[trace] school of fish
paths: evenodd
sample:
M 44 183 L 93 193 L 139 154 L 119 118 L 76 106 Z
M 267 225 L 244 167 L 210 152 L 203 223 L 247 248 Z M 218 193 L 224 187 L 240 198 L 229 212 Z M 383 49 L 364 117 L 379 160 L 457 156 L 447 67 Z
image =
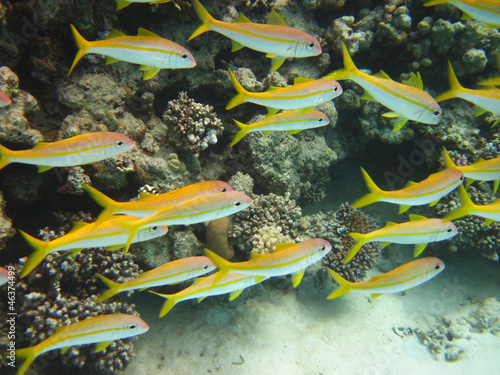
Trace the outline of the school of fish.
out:
M 409 120 L 434 125 L 441 121 L 442 110 L 438 102 L 454 98 L 465 99 L 478 107 L 478 114 L 490 112 L 497 117 L 500 113 L 500 91 L 493 86 L 500 84 L 500 78 L 492 78 L 478 83 L 490 87 L 479 90 L 465 89 L 457 80 L 452 65 L 448 63 L 450 90 L 434 98 L 424 91 L 422 79 L 418 72 L 402 83 L 394 81 L 383 71 L 373 75 L 362 72 L 354 64 L 347 47 L 342 42 L 343 68 L 316 80 L 299 76 L 290 87 L 272 87 L 261 93 L 247 91 L 232 71 L 227 72 L 237 93 L 226 106 L 227 110 L 248 102 L 266 107 L 269 115 L 251 125 L 234 120 L 240 129 L 229 146 L 234 146 L 250 132 L 261 131 L 266 135 L 274 131 L 285 131 L 290 134 L 329 125 L 329 117 L 313 108 L 340 96 L 344 90 L 337 80 L 353 80 L 365 90 L 364 99 L 377 101 L 391 111 L 382 116 L 395 119 L 393 132 L 400 130 Z M 133 243 L 149 240 L 167 234 L 169 225 L 190 225 L 214 220 L 234 214 L 253 204 L 252 198 L 221 181 L 202 181 L 164 194 L 154 195 L 142 193 L 137 200 L 117 202 L 90 186 L 85 187 L 86 192 L 104 209 L 94 223 L 75 223 L 73 229 L 63 236 L 48 242 L 37 239 L 20 230 L 21 234 L 34 251 L 24 264 L 20 277 L 24 277 L 35 269 L 47 255 L 56 252 L 63 256 L 72 256 L 86 248 L 104 247 L 111 251 L 123 248 L 126 253 Z M 332 250 L 332 245 L 324 239 L 316 238 L 294 243 L 276 244 L 276 251 L 265 255 L 253 253 L 248 261 L 232 262 L 206 248 L 205 255 L 178 259 L 146 272 L 131 280 L 119 283 L 97 274 L 108 289 L 98 297 L 99 303 L 126 291 L 147 289 L 196 279 L 190 286 L 174 294 L 153 293 L 165 299 L 159 315 L 164 317 L 178 302 L 229 293 L 232 301 L 245 289 L 273 277 L 291 275 L 293 287 L 299 286 L 307 267 L 319 261 Z M 486 224 L 500 220 L 500 204 L 478 205 L 472 202 L 463 184 L 467 186 L 475 180 L 494 181 L 494 193 L 498 189 L 500 178 L 500 158 L 485 160 L 466 166 L 457 166 L 443 148 L 446 168 L 417 183 L 409 182 L 405 188 L 391 191 L 380 190 L 365 170 L 361 168 L 369 193 L 357 200 L 351 207 L 358 208 L 378 202 L 385 202 L 399 205 L 401 214 L 413 206 L 433 204 L 458 187 L 461 205 L 443 218 L 429 218 L 411 214 L 409 222 L 395 223 L 389 222 L 385 227 L 369 233 L 349 233 L 357 243 L 347 252 L 345 263 L 349 262 L 365 244 L 375 241 L 382 242 L 384 247 L 392 243 L 415 245 L 413 257 L 418 257 L 429 243 L 448 239 L 459 233 L 452 221 L 467 215 L 475 215 L 486 219 Z M 312 35 L 288 26 L 285 20 L 273 9 L 266 24 L 253 23 L 241 13 L 232 23 L 214 19 L 198 0 L 191 0 L 192 7 L 202 23 L 189 38 L 188 42 L 206 32 L 213 31 L 231 39 L 232 53 L 246 47 L 266 54 L 271 60 L 270 70 L 278 70 L 285 60 L 318 56 L 322 51 L 320 42 Z M 114 29 L 105 40 L 87 41 L 72 24 L 71 28 L 78 50 L 68 75 L 86 54 L 106 55 L 106 65 L 122 61 L 140 65 L 145 80 L 153 78 L 161 69 L 187 69 L 197 66 L 194 57 L 186 48 L 140 27 L 137 36 L 128 36 Z M 127 152 L 134 146 L 134 142 L 121 133 L 93 132 L 58 141 L 38 144 L 33 149 L 14 151 L 0 145 L 0 170 L 11 163 L 23 163 L 37 166 L 40 173 L 55 167 L 67 167 L 94 163 Z M 66 350 L 75 345 L 96 344 L 96 353 L 106 348 L 112 341 L 145 333 L 150 328 L 139 316 L 120 314 L 98 316 L 58 328 L 54 334 L 35 346 L 16 350 L 16 356 L 24 361 L 16 374 L 23 375 L 37 356 L 54 349 Z M 433 278 L 445 269 L 444 263 L 436 257 L 417 259 L 369 280 L 355 283 L 347 281 L 330 269 L 329 273 L 339 286 L 326 298 L 334 299 L 352 292 L 370 294 L 373 298 L 385 293 L 395 293 L 413 288 Z M 473 18 L 485 24 L 485 28 L 500 27 L 500 2 L 493 0 L 430 0 L 424 6 L 450 3 L 463 10 L 465 18 Z M 162 4 L 172 0 L 116 0 L 118 10 L 135 3 Z M 12 104 L 12 99 L 0 91 L 0 108 Z M 0 266 L 0 284 L 7 282 L 7 271 Z

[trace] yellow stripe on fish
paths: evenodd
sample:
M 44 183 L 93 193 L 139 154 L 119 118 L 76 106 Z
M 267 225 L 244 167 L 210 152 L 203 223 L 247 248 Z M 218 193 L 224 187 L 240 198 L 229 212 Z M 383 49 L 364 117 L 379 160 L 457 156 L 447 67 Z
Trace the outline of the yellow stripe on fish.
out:
M 110 288 L 98 297 L 97 302 L 101 302 L 106 300 L 119 293 L 138 289 L 142 290 L 153 287 L 176 284 L 190 279 L 198 277 L 210 272 L 216 268 L 214 263 L 207 256 L 196 256 L 179 259 L 170 262 L 143 273 L 138 277 L 122 283 L 115 282 L 99 274 L 96 275 Z
M 20 275 L 21 278 L 25 276 L 35 268 L 49 254 L 58 251 L 73 250 L 70 252 L 74 255 L 85 248 L 90 248 L 107 247 L 109 251 L 124 247 L 129 237 L 129 232 L 117 223 L 139 220 L 139 218 L 131 216 L 116 216 L 108 219 L 100 223 L 91 223 L 75 222 L 72 230 L 63 236 L 48 242 L 37 239 L 20 230 L 21 234 L 31 247 L 35 250 L 28 258 L 24 265 Z M 135 235 L 131 242 L 133 243 L 145 241 L 162 236 L 168 232 L 167 226 L 159 226 L 142 230 Z
M 342 44 L 344 68 L 331 73 L 324 77 L 339 80 L 349 79 L 362 86 L 366 93 L 363 98 L 369 100 L 375 100 L 393 111 L 382 115 L 391 118 L 398 118 L 392 132 L 400 130 L 409 120 L 434 125 L 439 123 L 442 115 L 442 111 L 436 100 L 423 90 L 423 84 L 419 73 L 415 74 L 409 79 L 402 84 L 392 80 L 389 76 L 382 71 L 375 75 L 370 75 L 362 72 L 355 66 L 344 43 Z
M 231 70 L 228 71 L 232 82 L 238 94 L 232 98 L 226 107 L 227 111 L 245 102 L 249 102 L 267 107 L 270 114 L 274 114 L 280 109 L 288 110 L 303 109 L 301 113 L 305 113 L 311 110 L 316 106 L 331 100 L 342 93 L 342 88 L 338 82 L 330 79 L 323 79 L 315 80 L 307 78 L 296 78 L 293 86 L 280 88 L 276 87 L 270 87 L 268 91 L 259 93 L 249 92 L 240 84 Z
M 140 70 L 144 71 L 144 80 L 150 79 L 156 75 L 161 69 L 176 69 L 191 68 L 195 66 L 196 62 L 190 52 L 183 47 L 169 40 L 163 38 L 143 28 L 139 28 L 137 36 L 128 36 L 116 30 L 112 31 L 107 39 L 98 41 L 87 41 L 81 36 L 73 25 L 71 25 L 72 31 L 77 45 L 79 49 L 68 75 L 70 75 L 78 61 L 85 55 L 90 53 L 101 54 L 107 56 L 106 64 L 115 63 L 119 61 L 124 61 L 136 64 L 140 64 Z
M 373 299 L 385 293 L 398 293 L 416 287 L 433 278 L 445 269 L 444 263 L 436 257 L 428 257 L 415 260 L 390 271 L 384 274 L 372 277 L 370 280 L 361 282 L 353 283 L 346 280 L 329 268 L 327 269 L 331 276 L 340 286 L 326 298 L 331 299 L 340 297 L 351 292 L 360 293 L 369 293 Z
M 449 78 L 451 89 L 448 91 L 439 95 L 436 100 L 440 102 L 446 100 L 454 98 L 460 98 L 475 104 L 478 108 L 476 114 L 478 116 L 490 111 L 493 115 L 500 115 L 500 89 L 495 88 L 491 88 L 478 90 L 468 89 L 461 86 L 453 70 L 452 64 L 448 61 Z M 492 128 L 500 122 L 500 118 L 493 123 Z
M 247 125 L 233 119 L 233 120 L 241 129 L 235 136 L 230 146 L 233 146 L 241 140 L 246 134 L 257 131 L 263 131 L 264 135 L 268 135 L 271 131 L 286 131 L 290 134 L 294 134 L 306 129 L 310 129 L 328 125 L 330 122 L 329 118 L 323 113 L 318 111 L 311 111 L 304 114 L 299 110 L 294 110 L 280 113 L 263 119 L 253 124 Z
M 128 6 L 133 3 L 147 3 L 152 5 L 153 4 L 161 4 L 170 2 L 173 0 L 116 0 L 117 6 L 117 10 L 120 10 Z
M 491 204 L 485 205 L 478 205 L 474 204 L 468 195 L 464 186 L 459 187 L 459 198 L 462 206 L 458 208 L 453 210 L 445 216 L 444 220 L 456 220 L 462 217 L 469 215 L 473 215 L 481 217 L 486 219 L 485 224 L 488 225 L 495 221 L 500 222 L 500 201 Z
M 218 272 L 207 277 L 197 279 L 192 285 L 181 291 L 175 294 L 162 294 L 150 291 L 153 293 L 167 299 L 163 305 L 159 315 L 160 318 L 167 314 L 177 303 L 187 300 L 196 299 L 200 302 L 205 298 L 209 296 L 215 296 L 230 293 L 230 302 L 238 297 L 244 289 L 264 281 L 268 277 L 259 278 L 245 274 L 233 273 L 220 277 Z M 216 278 L 219 278 L 218 282 L 214 283 Z
M 234 22 L 224 22 L 215 20 L 201 4 L 198 0 L 192 0 L 193 8 L 203 23 L 193 34 L 189 39 L 190 40 L 203 33 L 209 31 L 214 31 L 223 35 L 231 39 L 233 45 L 232 50 L 233 52 L 245 47 L 262 52 L 267 53 L 266 57 L 272 58 L 272 65 L 271 70 L 277 70 L 286 58 L 297 58 L 315 56 L 319 55 L 322 51 L 320 44 L 316 38 L 302 31 L 289 27 L 280 15 L 273 10 L 269 17 L 267 25 L 253 23 L 241 13 Z
M 189 225 L 213 220 L 236 213 L 246 208 L 252 204 L 253 200 L 242 192 L 232 191 L 226 192 L 219 192 L 187 201 L 173 206 L 169 206 L 165 209 L 145 217 L 139 220 L 123 222 L 117 220 L 117 224 L 122 225 L 126 230 L 130 231 L 129 239 L 126 244 L 125 253 L 127 253 L 131 242 L 138 230 L 153 226 L 168 225 Z
M 123 134 L 110 132 L 94 132 L 75 136 L 68 139 L 54 142 L 46 142 L 38 143 L 33 149 L 16 151 L 10 150 L 5 147 L 0 145 L 0 169 L 11 163 L 20 163 L 33 165 L 37 165 L 40 173 L 55 167 L 67 167 L 94 163 L 109 158 L 119 155 L 131 149 L 134 145 L 133 141 Z
M 228 273 L 241 273 L 263 277 L 284 276 L 282 275 L 292 274 L 292 279 L 293 287 L 298 286 L 302 278 L 307 267 L 320 260 L 331 251 L 332 247 L 328 241 L 318 238 L 295 243 L 287 243 L 277 244 L 275 252 L 264 255 L 256 253 L 251 253 L 252 257 L 249 261 L 233 263 L 228 261 L 207 249 L 205 249 L 206 254 L 216 265 L 220 270 L 214 281 L 215 284 Z
M 74 346 L 98 343 L 95 350 L 97 352 L 104 350 L 111 342 L 122 339 L 142 334 L 148 331 L 149 327 L 140 317 L 134 315 L 122 314 L 108 314 L 87 319 L 65 326 L 57 328 L 54 334 L 38 344 L 29 348 L 19 349 L 15 352 L 16 358 L 25 359 L 24 363 L 20 366 L 16 375 L 23 375 L 37 356 L 52 350 L 61 349 L 63 354 L 69 347 Z
M 399 214 L 403 213 L 413 206 L 429 204 L 433 206 L 443 197 L 460 185 L 464 181 L 464 176 L 462 172 L 456 169 L 447 169 L 443 171 L 432 174 L 426 179 L 418 183 L 409 182 L 405 188 L 392 191 L 383 191 L 376 185 L 364 169 L 362 167 L 361 170 L 367 186 L 370 192 L 352 204 L 352 208 L 360 208 L 378 202 L 388 202 L 400 205 Z
M 475 19 L 487 25 L 484 29 L 493 28 L 500 28 L 500 0 L 432 0 L 422 4 L 427 7 L 442 4 L 452 4 L 461 10 L 465 13 L 462 17 L 462 20 Z
M 414 257 L 419 256 L 423 251 L 429 242 L 438 242 L 454 237 L 458 232 L 456 226 L 447 219 L 429 219 L 422 216 L 410 214 L 410 221 L 398 224 L 390 222 L 383 228 L 365 234 L 357 233 L 350 233 L 351 237 L 357 242 L 348 252 L 345 259 L 344 264 L 348 263 L 359 251 L 364 244 L 375 241 L 384 243 L 382 248 L 392 243 L 405 244 L 415 244 Z
M 96 222 L 100 222 L 116 214 L 124 214 L 141 217 L 147 216 L 164 209 L 168 206 L 179 204 L 197 198 L 219 192 L 235 191 L 230 185 L 222 181 L 203 181 L 165 193 L 156 195 L 144 193 L 140 193 L 140 199 L 135 201 L 127 202 L 118 202 L 113 200 L 97 190 L 89 186 L 84 186 L 85 191 L 104 209 L 99 216 Z
M 466 179 L 466 186 L 469 186 L 474 180 L 487 181 L 494 181 L 494 185 L 493 194 L 497 192 L 500 182 L 500 157 L 487 160 L 482 159 L 479 161 L 470 165 L 458 166 L 453 162 L 446 149 L 443 146 L 443 155 L 447 169 L 455 169 L 461 171 L 464 175 Z

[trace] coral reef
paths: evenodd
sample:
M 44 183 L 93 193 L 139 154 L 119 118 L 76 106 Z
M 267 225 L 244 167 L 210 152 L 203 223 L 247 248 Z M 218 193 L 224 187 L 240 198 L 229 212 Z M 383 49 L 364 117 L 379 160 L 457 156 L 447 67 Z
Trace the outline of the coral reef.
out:
M 16 231 L 12 227 L 12 221 L 6 216 L 4 211 L 6 202 L 4 201 L 2 192 L 0 190 L 0 253 L 4 249 L 6 241 L 14 235 Z
M 234 250 L 228 241 L 228 234 L 231 224 L 231 219 L 228 217 L 223 217 L 218 219 L 210 221 L 207 225 L 206 233 L 206 237 L 207 247 L 215 253 L 221 256 L 226 259 L 231 259 L 234 255 Z

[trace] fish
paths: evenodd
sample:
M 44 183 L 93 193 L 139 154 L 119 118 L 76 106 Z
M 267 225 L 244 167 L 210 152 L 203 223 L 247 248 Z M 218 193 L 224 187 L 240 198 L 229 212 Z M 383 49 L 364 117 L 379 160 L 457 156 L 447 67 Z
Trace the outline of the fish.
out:
M 186 201 L 219 192 L 235 191 L 230 185 L 222 181 L 202 181 L 166 193 L 155 195 L 156 194 L 140 193 L 140 199 L 135 201 L 125 202 L 117 202 L 90 186 L 83 186 L 84 190 L 90 195 L 95 202 L 104 208 L 96 222 L 100 222 L 116 214 L 125 214 L 140 217 L 144 217 L 152 214 L 169 206 L 186 202 Z
M 427 178 L 421 182 L 417 183 L 411 181 L 402 189 L 391 191 L 384 191 L 377 187 L 365 170 L 360 168 L 370 193 L 366 194 L 351 205 L 354 208 L 360 208 L 378 202 L 386 202 L 399 204 L 399 214 L 404 213 L 412 206 L 416 206 L 428 204 L 431 206 L 435 205 L 440 199 L 459 186 L 464 180 L 464 176 L 462 172 L 456 169 L 448 169 L 432 174 Z
M 16 358 L 25 359 L 24 363 L 20 367 L 16 375 L 23 375 L 37 356 L 47 352 L 58 349 L 63 353 L 70 347 L 97 343 L 95 351 L 97 353 L 103 350 L 114 341 L 143 334 L 149 330 L 149 325 L 136 315 L 122 314 L 106 314 L 80 321 L 66 326 L 58 327 L 53 335 L 36 345 L 31 347 L 15 350 Z
M 97 275 L 109 289 L 99 296 L 96 302 L 102 302 L 119 293 L 138 289 L 143 290 L 153 287 L 159 286 L 176 284 L 190 279 L 198 277 L 210 272 L 216 268 L 213 262 L 205 256 L 194 256 L 175 260 L 145 272 L 133 279 L 122 283 L 115 282 L 97 273 Z
M 460 98 L 470 102 L 477 106 L 476 116 L 479 116 L 487 112 L 490 112 L 495 115 L 500 115 L 500 89 L 494 88 L 490 88 L 478 90 L 468 89 L 461 86 L 453 70 L 452 64 L 448 60 L 448 66 L 449 78 L 451 89 L 439 95 L 436 99 L 439 102 L 454 98 Z M 500 121 L 500 118 L 493 123 L 492 127 L 496 126 Z
M 388 108 L 393 112 L 384 113 L 382 116 L 390 118 L 396 118 L 395 125 L 392 131 L 395 132 L 400 130 L 409 120 L 432 125 L 436 125 L 441 121 L 442 115 L 442 111 L 437 101 L 423 90 L 423 84 L 420 73 L 414 74 L 407 80 L 402 83 L 397 82 L 391 79 L 385 72 L 381 71 L 374 75 L 367 74 L 359 70 L 354 64 L 344 43 L 342 44 L 344 68 L 333 72 L 323 77 L 338 80 L 351 80 L 358 84 L 365 90 L 365 94 L 362 98 L 368 100 L 374 100 Z
M 494 86 L 500 86 L 500 76 L 491 78 L 478 82 L 479 85 Z
M 302 109 L 302 113 L 306 113 L 312 110 L 317 105 L 330 101 L 342 93 L 342 88 L 338 82 L 330 79 L 321 79 L 315 80 L 303 77 L 295 78 L 294 85 L 280 88 L 271 86 L 268 91 L 256 93 L 247 91 L 238 81 L 233 72 L 229 69 L 229 75 L 237 93 L 230 101 L 226 107 L 227 111 L 245 102 L 249 102 L 268 107 L 269 116 L 277 113 L 279 109 L 289 110 Z
M 300 283 L 307 267 L 320 260 L 330 252 L 332 248 L 331 244 L 326 240 L 319 238 L 315 238 L 297 243 L 285 243 L 277 244 L 275 252 L 263 255 L 252 251 L 250 260 L 236 263 L 228 261 L 209 250 L 205 249 L 206 254 L 220 270 L 217 277 L 214 280 L 214 286 L 223 277 L 229 273 L 242 273 L 262 277 L 266 277 L 281 276 L 291 274 L 293 287 L 297 287 Z
M 138 220 L 134 221 L 122 221 L 117 220 L 117 224 L 121 225 L 130 232 L 125 251 L 127 253 L 131 242 L 138 230 L 153 226 L 174 225 L 188 225 L 195 224 L 216 219 L 236 213 L 246 208 L 252 204 L 253 200 L 244 193 L 236 191 L 229 191 L 227 192 L 220 192 L 201 197 L 178 204 L 174 205 Z
M 490 225 L 491 223 L 500 221 L 500 201 L 495 202 L 487 205 L 478 205 L 474 204 L 468 195 L 466 191 L 465 187 L 461 186 L 458 191 L 459 195 L 459 199 L 462 205 L 462 206 L 453 210 L 444 217 L 445 220 L 456 220 L 462 217 L 469 215 L 473 215 L 481 217 L 486 219 L 485 222 L 486 225 Z
M 487 181 L 494 181 L 493 195 L 497 192 L 500 182 L 500 157 L 487 160 L 482 159 L 477 162 L 470 165 L 458 166 L 453 162 L 446 149 L 443 146 L 443 155 L 446 167 L 449 169 L 455 169 L 461 171 L 466 179 L 466 186 L 469 186 L 474 180 Z
M 6 95 L 5 93 L 0 90 L 0 108 L 5 107 L 11 104 L 12 102 L 11 98 Z
M 168 300 L 163 305 L 159 315 L 160 318 L 167 314 L 177 303 L 192 299 L 198 299 L 198 303 L 208 296 L 215 296 L 230 293 L 230 301 L 234 300 L 241 294 L 243 290 L 264 281 L 268 277 L 262 278 L 258 278 L 245 274 L 235 273 L 231 273 L 224 276 L 214 285 L 214 281 L 219 273 L 214 274 L 206 277 L 196 279 L 192 285 L 174 294 L 162 294 L 151 291 L 150 292 Z
M 9 271 L 5 268 L 4 267 L 0 267 L 0 286 L 1 286 L 5 284 L 9 281 Z
M 33 237 L 19 229 L 19 231 L 26 241 L 35 251 L 29 256 L 20 274 L 21 279 L 34 269 L 48 254 L 59 251 L 71 250 L 71 255 L 75 255 L 85 248 L 92 248 L 105 247 L 109 250 L 115 250 L 124 247 L 130 234 L 118 222 L 128 222 L 140 219 L 132 216 L 114 216 L 100 223 L 93 223 L 75 222 L 71 231 L 62 236 L 51 241 L 43 241 Z M 167 226 L 156 226 L 148 228 L 137 233 L 132 240 L 133 243 L 145 241 L 162 236 L 168 232 Z
M 474 19 L 483 23 L 486 24 L 485 29 L 494 28 L 500 28 L 500 2 L 497 0 L 432 0 L 422 4 L 426 7 L 444 4 L 452 4 L 458 8 L 464 13 L 461 19 L 465 20 Z
M 271 11 L 268 20 L 268 24 L 259 24 L 253 23 L 245 16 L 240 12 L 237 18 L 232 22 L 223 22 L 214 19 L 202 5 L 198 0 L 192 0 L 193 8 L 203 23 L 200 27 L 198 27 L 188 40 L 191 40 L 199 35 L 208 31 L 214 31 L 231 39 L 232 43 L 232 53 L 246 47 L 257 51 L 266 53 L 266 57 L 271 58 L 271 70 L 273 71 L 278 69 L 286 59 L 316 56 L 322 53 L 322 49 L 320 43 L 316 38 L 306 32 L 289 27 L 282 17 L 275 10 Z
M 359 233 L 350 233 L 350 236 L 357 242 L 347 253 L 343 264 L 346 264 L 356 255 L 363 245 L 370 242 L 383 242 L 382 248 L 392 243 L 405 244 L 415 244 L 414 253 L 414 257 L 419 256 L 430 242 L 437 242 L 449 239 L 457 235 L 458 231 L 456 227 L 450 220 L 434 218 L 429 219 L 423 216 L 410 214 L 410 221 L 398 224 L 388 221 L 385 227 L 365 234 Z
M 107 56 L 106 64 L 110 64 L 122 61 L 141 65 L 139 69 L 144 72 L 144 79 L 148 80 L 152 78 L 162 69 L 182 69 L 196 67 L 196 61 L 190 52 L 183 47 L 143 28 L 138 28 L 138 36 L 128 36 L 117 30 L 113 29 L 106 40 L 88 41 L 81 36 L 73 25 L 70 26 L 72 30 L 76 44 L 79 49 L 68 74 L 69 76 L 80 59 L 87 54 L 91 53 L 100 54 Z
M 117 6 L 117 10 L 120 10 L 128 6 L 133 3 L 147 3 L 151 5 L 154 4 L 161 4 L 170 2 L 173 0 L 116 0 Z
M 263 131 L 264 135 L 268 135 L 271 131 L 286 131 L 290 134 L 294 134 L 306 129 L 311 129 L 328 125 L 330 122 L 329 118 L 322 112 L 312 110 L 304 114 L 299 110 L 294 110 L 280 113 L 263 119 L 253 124 L 247 125 L 233 119 L 234 122 L 239 126 L 240 130 L 235 136 L 230 145 L 233 146 L 241 140 L 246 134 L 257 131 Z
M 329 268 L 327 270 L 331 276 L 340 286 L 329 295 L 326 299 L 335 299 L 351 292 L 371 294 L 371 298 L 375 298 L 386 293 L 398 293 L 418 286 L 428 281 L 436 276 L 445 269 L 445 265 L 440 259 L 433 257 L 427 257 L 414 260 L 408 263 L 398 267 L 386 273 L 373 277 L 369 280 L 355 283 L 346 280 Z
M 134 145 L 133 141 L 123 134 L 111 132 L 93 132 L 79 135 L 64 140 L 53 142 L 45 142 L 37 143 L 34 148 L 27 150 L 14 151 L 0 145 L 0 170 L 11 163 L 20 163 L 34 165 L 38 166 L 38 171 L 43 172 L 49 170 L 54 167 L 67 167 L 94 163 L 109 158 L 119 155 L 131 149 Z

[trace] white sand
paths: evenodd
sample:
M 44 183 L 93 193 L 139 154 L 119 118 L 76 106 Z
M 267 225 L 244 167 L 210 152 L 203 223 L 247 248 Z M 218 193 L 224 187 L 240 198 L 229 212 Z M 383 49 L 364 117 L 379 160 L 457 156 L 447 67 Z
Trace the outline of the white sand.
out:
M 274 375 L 343 374 L 377 375 L 384 374 L 500 374 L 500 337 L 489 333 L 472 333 L 472 338 L 464 345 L 466 350 L 457 362 L 436 361 L 428 349 L 414 336 L 401 338 L 392 331 L 395 326 L 429 329 L 445 315 L 455 318 L 464 317 L 477 308 L 468 302 L 468 297 L 481 300 L 488 297 L 500 297 L 500 265 L 477 256 L 461 257 L 443 254 L 447 269 L 435 279 L 402 295 L 386 295 L 370 301 L 367 295 L 351 294 L 330 302 L 325 298 L 333 288 L 333 283 L 327 282 L 320 287 L 314 287 L 314 277 L 307 277 L 296 290 L 282 290 L 271 287 L 268 282 L 253 288 L 260 288 L 259 294 L 248 298 L 243 295 L 234 301 L 220 300 L 221 304 L 184 302 L 178 305 L 162 319 L 156 318 L 162 303 L 160 298 L 144 294 L 134 299 L 142 316 L 151 326 L 150 331 L 141 337 L 136 345 L 137 356 L 124 374 L 270 374 Z M 392 268 L 391 262 L 408 262 L 413 248 L 392 246 L 383 250 L 388 254 L 382 263 L 382 267 Z M 240 355 L 244 358 L 244 365 L 232 364 L 241 362 Z M 401 254 L 409 254 L 405 259 Z

